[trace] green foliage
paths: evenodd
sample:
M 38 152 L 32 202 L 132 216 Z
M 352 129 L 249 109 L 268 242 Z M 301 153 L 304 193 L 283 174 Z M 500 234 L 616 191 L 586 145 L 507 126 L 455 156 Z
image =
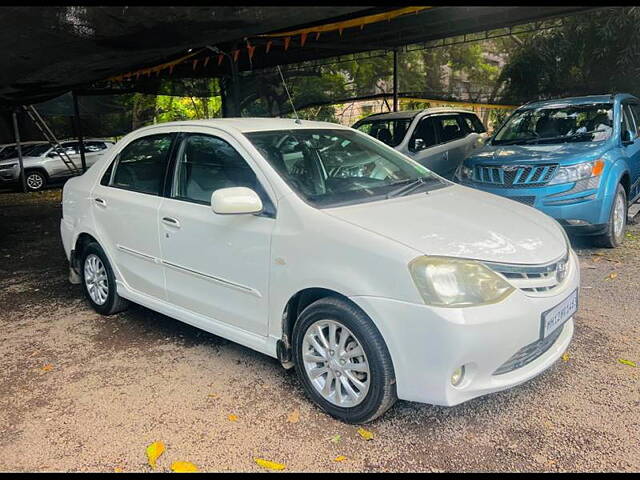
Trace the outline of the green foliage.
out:
M 504 101 L 519 103 L 535 99 L 591 94 L 599 94 L 619 91 L 640 94 L 640 87 L 637 80 L 640 69 L 640 9 L 636 7 L 607 9 L 565 18 L 561 27 L 537 32 L 524 40 L 522 47 L 517 50 L 503 70 L 499 80 L 505 84 Z

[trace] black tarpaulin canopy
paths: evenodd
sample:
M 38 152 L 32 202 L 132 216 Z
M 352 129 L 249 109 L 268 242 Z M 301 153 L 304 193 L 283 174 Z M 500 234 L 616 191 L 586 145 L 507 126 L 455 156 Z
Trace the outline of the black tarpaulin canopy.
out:
M 114 77 L 135 92 L 139 83 L 149 91 L 160 87 L 162 78 L 187 78 L 228 76 L 237 71 L 265 68 L 357 52 L 389 48 L 451 36 L 497 28 L 578 12 L 592 7 L 565 6 L 487 7 L 438 6 L 434 7 L 304 7 L 296 6 L 204 7 L 98 7 L 64 6 L 35 8 L 5 7 L 0 11 L 3 26 L 0 36 L 3 54 L 0 60 L 0 102 L 13 105 L 40 102 L 74 89 L 82 93 L 108 93 L 115 85 L 104 80 Z M 153 69 L 164 64 L 170 67 Z

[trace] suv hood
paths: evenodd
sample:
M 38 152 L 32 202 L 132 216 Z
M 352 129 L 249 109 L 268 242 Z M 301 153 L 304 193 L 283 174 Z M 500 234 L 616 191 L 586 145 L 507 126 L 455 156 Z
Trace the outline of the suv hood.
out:
M 510 145 L 498 146 L 488 145 L 465 161 L 465 164 L 479 163 L 498 164 L 516 162 L 539 163 L 575 163 L 572 161 L 588 161 L 597 159 L 601 156 L 610 148 L 609 142 L 602 141 L 600 142 L 582 142 L 545 145 Z
M 458 185 L 453 185 L 446 188 L 385 200 L 349 206 L 331 208 L 322 210 L 327 214 L 396 241 L 427 255 L 449 256 L 495 262 L 533 265 L 551 262 L 563 256 L 567 250 L 567 243 L 561 226 L 554 220 L 535 209 L 502 197 Z

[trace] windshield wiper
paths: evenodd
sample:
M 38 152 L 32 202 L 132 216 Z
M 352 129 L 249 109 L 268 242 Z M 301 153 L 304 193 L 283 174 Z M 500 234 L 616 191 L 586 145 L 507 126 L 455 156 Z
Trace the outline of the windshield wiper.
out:
M 407 194 L 422 185 L 426 184 L 428 180 L 435 181 L 436 179 L 432 177 L 428 176 L 422 176 L 414 180 L 409 183 L 391 191 L 386 194 L 385 198 L 387 199 Z

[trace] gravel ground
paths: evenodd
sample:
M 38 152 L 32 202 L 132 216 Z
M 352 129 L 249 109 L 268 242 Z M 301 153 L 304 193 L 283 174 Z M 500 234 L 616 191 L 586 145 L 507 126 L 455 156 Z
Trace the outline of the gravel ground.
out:
M 640 225 L 631 225 L 624 246 L 616 250 L 595 250 L 576 243 L 582 270 L 582 291 L 574 338 L 568 350 L 569 357 L 535 379 L 519 387 L 448 408 L 402 402 L 366 428 L 374 433 L 374 439 L 366 442 L 357 433 L 357 427 L 343 424 L 320 412 L 307 400 L 293 373 L 285 371 L 273 359 L 138 306 L 108 319 L 93 312 L 82 297 L 80 287 L 67 282 L 66 261 L 59 238 L 60 189 L 32 194 L 0 194 L 0 326 L 4 337 L 0 345 L 0 471 L 150 471 L 144 448 L 154 441 L 163 441 L 167 451 L 158 459 L 157 471 L 169 471 L 173 460 L 191 461 L 202 471 L 265 471 L 253 461 L 255 456 L 285 464 L 289 471 L 640 471 L 640 369 L 619 362 L 619 358 L 640 363 L 638 311 L 640 307 Z M 329 440 L 339 434 L 339 442 Z M 334 461 L 341 454 L 346 460 Z

